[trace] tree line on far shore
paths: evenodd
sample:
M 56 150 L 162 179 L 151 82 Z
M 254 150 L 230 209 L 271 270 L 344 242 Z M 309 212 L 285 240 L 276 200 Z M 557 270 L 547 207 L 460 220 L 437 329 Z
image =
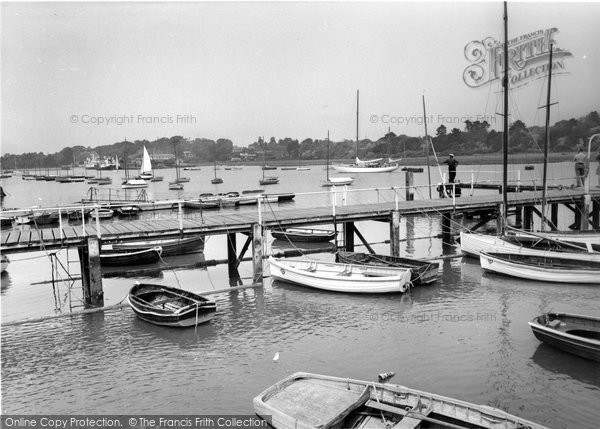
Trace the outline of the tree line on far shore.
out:
M 328 150 L 327 140 L 307 138 L 301 141 L 287 137 L 279 140 L 274 137 L 268 139 L 258 138 L 247 147 L 236 147 L 231 140 L 223 138 L 214 140 L 204 138 L 188 139 L 181 136 L 161 137 L 153 141 L 146 140 L 124 141 L 92 148 L 83 146 L 67 147 L 54 154 L 45 154 L 41 152 L 32 152 L 16 155 L 7 153 L 2 155 L 0 162 L 3 169 L 19 168 L 24 169 L 47 168 L 82 164 L 93 152 L 100 157 L 118 157 L 121 163 L 139 164 L 144 145 L 150 154 L 176 154 L 182 163 L 190 164 L 212 162 L 245 162 L 253 159 L 259 162 L 263 159 L 295 162 L 299 160 L 326 159 Z M 357 156 L 362 159 L 389 157 L 395 158 L 420 157 L 426 153 L 428 143 L 427 139 L 388 132 L 377 140 L 363 139 L 358 142 L 358 155 L 356 151 L 357 141 L 347 140 L 329 143 L 329 158 L 334 159 L 353 159 Z M 452 153 L 465 155 L 499 153 L 502 149 L 502 133 L 492 129 L 486 121 L 465 121 L 464 129 L 453 128 L 449 130 L 442 124 L 431 138 L 435 151 L 442 154 Z M 578 119 L 561 120 L 550 127 L 550 152 L 574 152 L 585 143 L 590 135 L 600 132 L 600 116 L 596 110 Z M 542 152 L 545 142 L 545 128 L 537 126 L 528 127 L 522 121 L 516 120 L 509 127 L 509 145 L 511 153 Z M 164 159 L 158 162 L 166 166 L 175 166 L 175 155 L 169 159 Z

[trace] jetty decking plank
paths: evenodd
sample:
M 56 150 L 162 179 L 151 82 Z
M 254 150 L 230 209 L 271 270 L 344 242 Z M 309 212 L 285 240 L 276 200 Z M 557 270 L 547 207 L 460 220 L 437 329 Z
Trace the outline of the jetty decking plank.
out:
M 19 243 L 20 236 L 22 231 L 16 230 L 12 231 L 7 232 L 9 233 L 3 233 L 3 237 L 2 244 L 4 246 L 9 245 L 13 245 Z
M 75 227 L 63 227 L 63 230 L 65 239 L 75 239 L 79 238 L 79 235 L 78 235 L 76 230 Z

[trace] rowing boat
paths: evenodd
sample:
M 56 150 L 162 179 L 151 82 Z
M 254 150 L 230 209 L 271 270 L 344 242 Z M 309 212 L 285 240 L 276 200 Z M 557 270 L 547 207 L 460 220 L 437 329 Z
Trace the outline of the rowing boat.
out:
M 261 393 L 253 399 L 254 412 L 260 417 L 268 421 L 275 429 L 336 428 L 420 428 L 426 427 L 463 428 L 543 429 L 543 426 L 489 406 L 474 404 L 461 400 L 421 391 L 400 385 L 379 383 L 307 373 L 297 372 L 278 382 Z
M 371 265 L 407 268 L 411 270 L 411 282 L 415 285 L 419 285 L 428 284 L 434 282 L 438 279 L 438 275 L 439 263 L 420 260 L 416 259 L 390 256 L 385 255 L 338 251 L 336 254 L 336 262 L 366 265 Z
M 203 251 L 205 242 L 204 237 L 200 235 L 182 238 L 147 240 L 135 241 L 112 244 L 112 249 L 116 251 L 132 251 L 152 248 L 157 246 L 162 248 L 161 256 L 169 256 L 194 252 L 197 251 Z
M 114 249 L 101 252 L 100 257 L 101 265 L 108 266 L 123 266 L 148 264 L 157 262 L 160 258 L 162 251 L 161 246 L 132 251 L 117 251 Z
M 336 232 L 331 230 L 296 228 L 286 228 L 288 229 L 271 230 L 271 234 L 274 239 L 287 240 L 295 242 L 327 242 L 332 240 L 336 237 Z
M 352 293 L 404 293 L 410 286 L 411 270 L 403 268 L 381 267 L 323 262 L 306 259 L 299 260 L 291 259 L 277 259 L 269 256 L 271 276 L 276 279 L 293 283 L 300 285 L 330 291 Z
M 216 303 L 202 296 L 186 290 L 167 286 L 152 284 L 137 284 L 129 291 L 128 302 L 135 313 L 140 319 L 153 324 L 171 327 L 191 327 L 207 322 L 213 318 L 216 312 Z
M 572 354 L 588 359 L 600 362 L 600 318 L 580 315 L 561 313 L 547 313 L 533 319 L 529 324 L 535 336 L 538 340 Z

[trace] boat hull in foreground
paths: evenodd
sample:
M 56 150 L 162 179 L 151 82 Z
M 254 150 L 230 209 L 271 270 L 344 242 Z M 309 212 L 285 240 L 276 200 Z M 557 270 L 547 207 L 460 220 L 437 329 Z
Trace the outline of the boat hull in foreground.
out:
M 300 285 L 334 292 L 357 293 L 404 293 L 410 286 L 411 270 L 401 268 L 377 267 L 332 263 L 308 260 L 278 259 L 269 256 L 271 276 L 276 279 Z
M 325 428 L 409 428 L 425 427 L 494 428 L 514 429 L 519 428 L 543 429 L 543 426 L 488 406 L 478 405 L 455 399 L 413 389 L 400 385 L 386 384 L 298 372 L 278 382 L 264 391 L 253 399 L 254 412 L 260 417 L 271 420 L 270 424 L 276 429 Z
M 532 321 L 528 323 L 537 339 L 543 342 L 566 352 L 588 359 L 600 362 L 600 318 L 587 316 L 562 313 L 547 313 L 533 319 Z

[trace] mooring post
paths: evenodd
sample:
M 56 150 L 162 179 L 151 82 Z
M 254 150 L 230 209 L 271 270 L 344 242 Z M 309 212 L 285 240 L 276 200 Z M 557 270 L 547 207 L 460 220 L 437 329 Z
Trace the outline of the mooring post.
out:
M 178 218 L 180 235 L 183 235 L 183 214 L 182 203 L 180 200 L 178 203 Z
M 252 225 L 253 243 L 253 283 L 262 283 L 263 279 L 263 232 L 262 225 L 257 223 Z
M 82 283 L 83 289 L 84 304 L 89 307 L 100 307 L 104 306 L 103 292 L 101 272 L 100 253 L 100 240 L 96 237 L 88 237 L 86 241 L 86 246 L 80 250 L 79 254 L 80 258 Z
M 61 242 L 63 241 L 64 235 L 62 219 L 62 214 L 60 206 L 58 209 L 59 222 L 60 238 Z
M 529 205 L 528 205 L 524 207 L 524 227 L 523 229 L 527 231 L 531 231 L 533 228 L 533 207 Z
M 400 256 L 400 212 L 397 210 L 392 210 L 391 214 L 390 233 L 390 252 L 391 256 Z
M 592 203 L 592 211 L 591 215 L 592 223 L 592 227 L 595 231 L 596 230 L 600 229 L 600 201 L 598 200 L 593 200 Z
M 442 217 L 442 222 L 441 226 L 442 232 L 442 243 L 445 244 L 452 244 L 451 229 L 451 215 L 443 212 Z
M 405 172 L 405 183 L 406 201 L 410 201 L 414 200 L 414 193 L 413 189 L 414 179 L 414 174 L 412 170 L 408 169 Z
M 552 205 L 551 203 L 551 216 L 552 230 L 557 230 L 558 222 L 558 205 L 557 203 L 553 203 Z
M 581 205 L 580 231 L 584 231 L 589 229 L 589 217 L 591 201 L 591 197 L 589 194 L 585 194 L 583 203 Z
M 350 252 L 354 252 L 354 235 L 355 227 L 354 222 L 343 222 L 344 245 L 344 250 Z
M 515 224 L 516 228 L 522 228 L 523 218 L 523 207 L 521 206 L 515 206 L 515 211 L 516 217 Z
M 99 240 L 100 238 L 101 240 L 100 222 L 99 213 L 99 207 L 96 203 L 95 207 L 96 223 L 96 234 Z
M 236 233 L 227 233 L 227 247 L 228 263 L 228 267 L 229 271 L 237 270 L 237 254 L 236 237 Z

